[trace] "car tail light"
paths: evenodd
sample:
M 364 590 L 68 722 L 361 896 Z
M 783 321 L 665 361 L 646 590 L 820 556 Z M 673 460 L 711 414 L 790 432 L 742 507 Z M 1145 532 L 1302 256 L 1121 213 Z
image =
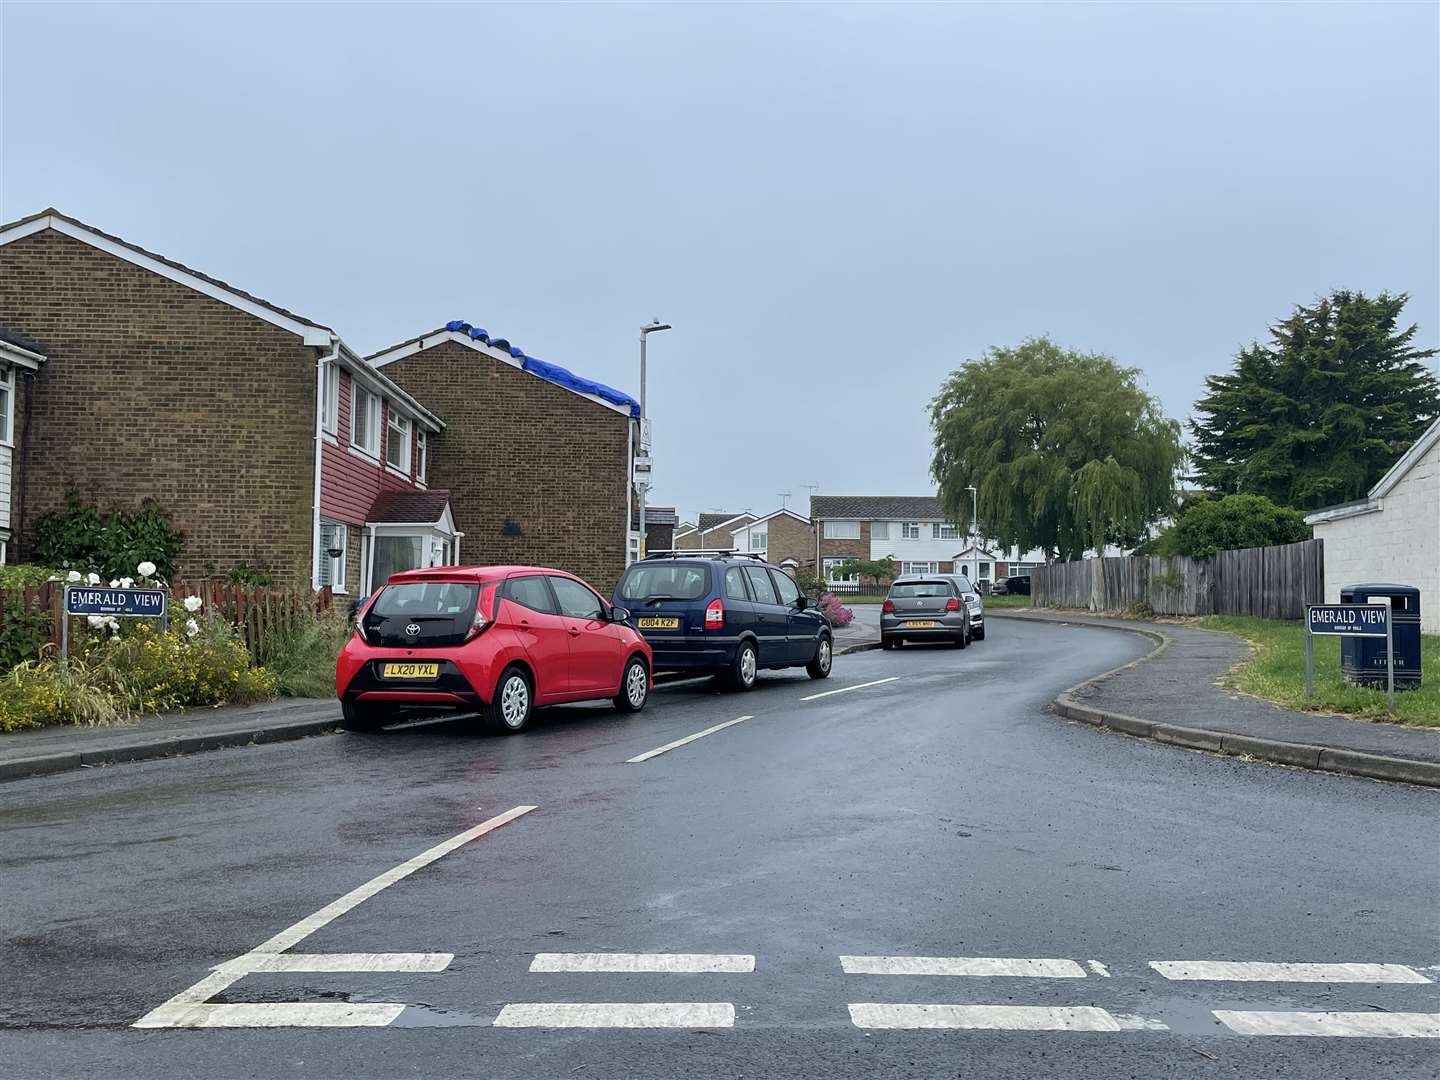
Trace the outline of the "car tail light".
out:
M 953 596 L 948 598 L 945 605 L 945 611 L 950 612 L 959 611 L 961 606 L 958 598 Z
M 704 626 L 705 630 L 718 630 L 724 628 L 725 620 L 724 606 L 722 600 L 717 597 L 708 604 L 705 610 Z
M 354 628 L 357 635 L 368 644 L 369 640 L 364 623 L 365 615 L 369 605 L 365 602 L 357 606 L 355 614 L 355 623 Z
M 468 643 L 480 634 L 492 621 L 484 612 L 485 591 L 481 589 L 477 597 L 476 606 L 470 625 L 461 643 Z
M 887 614 L 895 612 L 895 606 L 892 600 L 887 598 L 884 601 L 882 605 L 882 612 Z

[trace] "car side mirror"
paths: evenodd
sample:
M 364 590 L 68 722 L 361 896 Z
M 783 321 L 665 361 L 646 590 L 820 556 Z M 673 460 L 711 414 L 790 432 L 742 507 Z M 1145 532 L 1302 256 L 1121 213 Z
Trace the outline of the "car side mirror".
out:
M 798 598 L 795 604 L 797 610 L 804 611 L 810 606 L 810 601 L 807 595 L 801 594 Z
M 625 623 L 629 621 L 630 617 L 630 613 L 628 609 L 612 606 L 609 610 L 609 621 L 613 623 Z

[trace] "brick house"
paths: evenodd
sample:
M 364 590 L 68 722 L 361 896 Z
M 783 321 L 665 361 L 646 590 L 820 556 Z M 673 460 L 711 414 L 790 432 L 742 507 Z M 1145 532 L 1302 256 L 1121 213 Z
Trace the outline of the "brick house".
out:
M 462 531 L 469 562 L 548 564 L 577 574 L 607 594 L 623 573 L 631 540 L 630 469 L 632 418 L 639 408 L 632 398 L 526 355 L 518 346 L 458 321 L 372 354 L 368 363 L 399 386 L 421 396 L 446 419 L 445 433 L 430 446 L 429 477 L 453 495 L 456 526 Z
M 747 512 L 741 513 L 710 512 L 699 514 L 696 527 L 689 531 L 678 530 L 674 542 L 677 549 L 692 550 L 698 549 L 711 550 L 733 549 L 735 543 L 734 530 L 756 520 L 756 515 Z
M 210 576 L 246 563 L 286 585 L 330 584 L 345 592 L 361 587 L 363 535 L 373 502 L 384 492 L 425 490 L 425 442 L 443 429 L 439 418 L 348 349 L 332 329 L 51 209 L 0 227 L 0 327 L 44 346 L 45 362 L 10 384 L 11 408 L 21 409 L 20 440 L 10 448 L 18 463 L 9 503 L 11 556 L 29 557 L 27 530 L 41 513 L 62 508 L 68 490 L 105 511 L 154 504 L 186 535 L 178 570 L 186 577 Z
M 815 495 L 811 501 L 811 516 L 820 532 L 819 541 L 822 569 L 828 582 L 837 586 L 854 585 L 854 580 L 835 576 L 837 566 L 850 559 L 871 560 L 894 558 L 901 573 L 964 573 L 983 586 L 997 577 L 1021 573 L 1045 562 L 1042 552 L 995 551 L 985 545 L 973 546 L 970 538 L 958 526 L 947 521 L 935 496 L 843 496 Z
M 796 568 L 815 565 L 816 552 L 814 527 L 809 519 L 785 507 L 739 525 L 731 531 L 732 539 L 731 547 L 738 551 L 759 553 L 773 564 Z
M 645 511 L 645 551 L 662 551 L 671 550 L 674 546 L 674 537 L 679 521 L 677 509 L 672 507 L 646 506 Z

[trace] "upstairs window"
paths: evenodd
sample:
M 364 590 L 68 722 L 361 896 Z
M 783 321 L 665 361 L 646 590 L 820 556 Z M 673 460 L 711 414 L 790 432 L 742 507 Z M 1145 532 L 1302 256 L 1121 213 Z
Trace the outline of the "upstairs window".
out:
M 15 368 L 6 365 L 0 372 L 0 443 L 12 444 L 15 376 Z
M 860 523 L 856 521 L 824 521 L 824 536 L 828 539 L 860 539 Z
M 339 384 L 339 369 L 333 361 L 323 365 L 322 370 L 321 401 L 321 419 L 323 431 L 333 435 L 338 431 Z
M 411 420 L 400 415 L 392 408 L 389 413 L 387 422 L 386 461 L 390 467 L 407 474 L 410 470 L 411 454 Z
M 751 530 L 749 533 L 749 552 L 764 553 L 767 551 L 768 539 L 768 530 L 764 529 L 757 530 Z
M 916 522 L 904 522 L 902 525 L 902 538 L 909 540 L 918 540 L 920 537 L 920 523 Z
M 426 483 L 428 447 L 428 433 L 420 429 L 416 434 L 417 446 L 415 479 L 421 483 Z
M 933 531 L 933 539 L 940 540 L 953 540 L 958 539 L 960 535 L 958 526 L 952 524 L 938 523 L 934 523 L 932 527 Z
M 361 388 L 352 382 L 353 388 L 353 396 L 351 418 L 351 442 L 356 448 L 373 457 L 379 457 L 379 427 L 381 407 L 379 397 Z

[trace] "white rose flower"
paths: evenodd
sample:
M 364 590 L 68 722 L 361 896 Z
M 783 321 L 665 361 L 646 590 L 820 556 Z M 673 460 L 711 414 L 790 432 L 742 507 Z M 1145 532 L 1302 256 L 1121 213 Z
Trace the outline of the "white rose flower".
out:
M 141 561 L 137 567 L 137 572 L 139 576 L 148 578 L 154 575 L 156 571 L 156 564 L 149 561 Z
M 50 575 L 47 580 L 50 581 L 59 581 L 64 580 L 58 575 Z
M 199 625 L 195 619 L 191 618 L 185 624 L 187 636 L 193 637 L 198 634 L 200 629 Z
M 105 620 L 101 616 L 92 614 L 88 616 L 87 621 L 92 628 L 99 628 L 104 624 Z
M 112 616 L 107 617 L 103 620 L 104 624 L 109 630 L 118 635 L 121 627 L 119 620 Z
M 134 585 L 134 579 L 130 577 L 123 577 L 119 579 L 120 588 L 131 589 Z
M 82 575 L 77 571 L 71 570 L 66 576 L 66 580 L 71 583 L 79 583 L 82 579 Z
M 119 579 L 112 579 L 109 583 L 109 587 L 113 589 L 119 587 L 120 583 Z
M 87 584 L 94 586 L 99 586 L 101 579 L 97 573 L 91 572 L 86 579 Z
M 192 613 L 196 612 L 202 607 L 203 602 L 199 596 L 192 595 L 187 597 L 183 601 L 183 605 L 186 611 Z

